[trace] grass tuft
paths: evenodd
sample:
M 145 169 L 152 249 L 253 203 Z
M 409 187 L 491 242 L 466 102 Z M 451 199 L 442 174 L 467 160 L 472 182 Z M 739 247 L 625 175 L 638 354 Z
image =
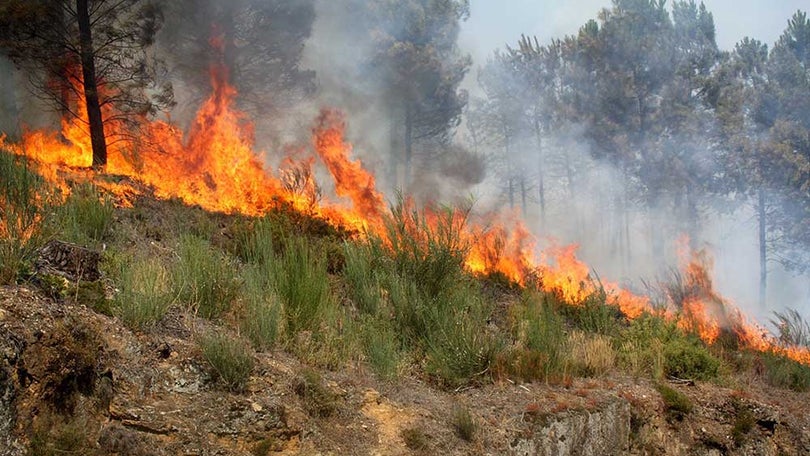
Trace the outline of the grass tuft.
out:
M 295 391 L 303 401 L 306 409 L 311 416 L 326 418 L 335 415 L 338 410 L 338 397 L 325 386 L 321 377 L 315 370 L 309 369 L 305 369 L 301 374 L 294 386 Z
M 53 191 L 40 176 L 32 170 L 24 159 L 0 150 L 0 284 L 11 284 L 27 274 L 37 248 L 44 244 L 47 234 L 47 219 L 56 200 Z
M 377 318 L 367 316 L 362 318 L 360 322 L 361 328 L 361 341 L 366 359 L 375 373 L 380 377 L 387 380 L 395 378 L 397 374 L 401 357 L 400 348 L 397 335 L 392 325 L 387 321 Z
M 584 376 L 600 376 L 605 374 L 615 367 L 616 360 L 616 354 L 611 342 L 610 338 L 601 334 L 587 334 L 580 331 L 574 331 L 568 337 L 567 344 L 569 356 L 575 373 Z
M 452 420 L 453 427 L 459 437 L 468 442 L 472 442 L 477 431 L 477 423 L 467 407 L 456 406 L 453 411 Z
M 84 245 L 93 245 L 103 241 L 110 236 L 114 213 L 114 207 L 109 197 L 102 196 L 93 184 L 83 183 L 73 187 L 70 195 L 65 202 L 56 211 L 56 223 L 61 236 L 67 241 Z
M 255 363 L 248 346 L 241 340 L 225 334 L 212 333 L 200 337 L 198 344 L 202 352 L 203 357 L 211 366 L 215 379 L 221 380 L 228 390 L 235 392 L 243 392 Z
M 120 293 L 115 297 L 113 313 L 117 316 L 129 327 L 135 329 L 142 329 L 162 319 L 171 305 L 173 298 L 169 291 L 170 279 L 168 270 L 162 263 L 156 260 L 141 258 L 135 258 L 124 262 L 120 267 L 119 280 Z
M 226 256 L 211 246 L 208 241 L 192 235 L 182 235 L 180 239 L 179 252 L 180 260 L 172 270 L 172 283 L 180 301 L 186 304 L 205 318 L 216 318 L 229 309 L 239 290 L 238 279 L 233 266 Z
M 765 370 L 765 380 L 771 385 L 776 387 L 789 389 L 800 392 L 805 392 L 810 390 L 810 367 L 804 365 L 778 354 L 772 353 L 762 353 L 762 358 Z
M 681 420 L 692 411 L 694 407 L 691 401 L 687 396 L 675 389 L 663 384 L 658 384 L 657 388 L 662 397 L 667 411 L 671 417 Z
M 325 313 L 332 303 L 329 285 L 329 279 L 326 267 L 325 256 L 312 248 L 305 238 L 296 236 L 286 239 L 284 243 L 284 254 L 269 265 L 275 291 L 281 299 L 284 305 L 284 312 L 287 335 L 291 337 L 302 331 L 313 331 L 318 330 Z
M 423 451 L 427 449 L 429 445 L 429 438 L 422 427 L 417 426 L 406 428 L 401 431 L 401 435 L 407 448 L 414 451 Z
M 280 302 L 269 284 L 269 278 L 264 275 L 261 270 L 255 267 L 248 267 L 243 274 L 244 281 L 243 293 L 245 309 L 240 324 L 242 332 L 251 342 L 254 348 L 258 350 L 265 350 L 272 347 L 279 338 L 283 310 Z

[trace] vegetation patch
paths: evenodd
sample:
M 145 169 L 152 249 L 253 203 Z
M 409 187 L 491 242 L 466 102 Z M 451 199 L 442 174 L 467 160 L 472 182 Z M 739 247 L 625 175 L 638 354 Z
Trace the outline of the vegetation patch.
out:
M 249 347 L 240 339 L 221 333 L 210 333 L 199 338 L 198 343 L 203 357 L 211 367 L 214 379 L 222 382 L 229 391 L 236 392 L 243 392 L 254 366 L 255 361 Z
M 50 216 L 51 209 L 57 201 L 53 191 L 40 176 L 31 169 L 25 159 L 14 156 L 0 149 L 0 285 L 15 283 L 19 278 L 27 276 L 31 271 L 31 265 L 36 249 L 42 245 L 48 237 L 47 220 Z
M 239 288 L 238 278 L 233 264 L 222 252 L 212 247 L 208 241 L 193 235 L 181 235 L 179 245 L 179 260 L 175 265 L 172 271 L 172 286 L 180 302 L 184 303 L 204 318 L 214 318 L 219 316 L 230 308 L 232 302 L 238 294 Z
M 66 200 L 56 211 L 55 223 L 57 224 L 60 235 L 66 241 L 84 245 L 95 245 L 109 238 L 111 234 L 114 212 L 114 207 L 110 198 L 100 194 L 96 187 L 88 183 L 81 183 L 73 187 L 69 196 Z
M 423 428 L 418 426 L 405 428 L 401 431 L 401 435 L 407 448 L 408 448 L 414 451 L 423 451 L 428 449 L 429 445 L 429 437 Z
M 243 289 L 242 293 L 244 305 L 244 312 L 240 321 L 240 327 L 243 333 L 257 350 L 265 350 L 271 348 L 277 341 L 280 335 L 282 321 L 283 307 L 269 282 L 269 278 L 262 274 L 262 270 L 256 267 L 246 267 L 243 274 Z
M 308 369 L 304 369 L 293 386 L 296 393 L 303 401 L 306 409 L 311 416 L 322 418 L 330 417 L 336 414 L 339 409 L 339 398 L 325 386 L 321 377 L 316 370 Z
M 315 250 L 304 237 L 292 236 L 284 241 L 284 254 L 268 265 L 271 273 L 273 288 L 284 304 L 285 325 L 288 337 L 292 337 L 302 331 L 313 331 L 318 330 L 327 310 L 333 303 L 331 295 L 325 257 L 322 253 Z
M 451 422 L 455 431 L 459 437 L 468 442 L 472 442 L 476 434 L 478 426 L 474 418 L 467 407 L 455 406 L 453 410 Z
M 118 278 L 119 293 L 115 296 L 113 313 L 132 329 L 142 329 L 157 322 L 162 319 L 170 307 L 174 299 L 171 288 L 171 278 L 168 270 L 159 259 L 153 259 L 135 257 L 125 260 L 119 265 Z
M 770 353 L 762 353 L 762 361 L 764 365 L 764 371 L 765 380 L 771 385 L 776 387 L 789 389 L 800 392 L 804 392 L 810 390 L 810 367 L 809 367 L 778 354 Z
M 670 417 L 674 418 L 680 421 L 687 415 L 692 412 L 694 407 L 692 401 L 684 394 L 677 390 L 662 383 L 659 383 L 656 387 L 660 394 L 664 403 L 666 410 Z

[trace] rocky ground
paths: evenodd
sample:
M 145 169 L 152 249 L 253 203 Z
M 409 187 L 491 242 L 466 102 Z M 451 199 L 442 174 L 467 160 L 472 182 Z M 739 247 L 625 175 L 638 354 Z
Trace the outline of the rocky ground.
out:
M 339 371 L 314 371 L 283 350 L 255 354 L 257 364 L 243 393 L 231 393 L 213 380 L 194 339 L 212 323 L 174 310 L 155 328 L 136 334 L 114 319 L 66 299 L 52 299 L 37 288 L 26 285 L 0 288 L 0 455 L 63 454 L 59 448 L 70 448 L 73 454 L 168 455 L 369 454 L 381 455 L 436 454 L 591 455 L 627 454 L 702 455 L 810 455 L 810 421 L 807 394 L 766 388 L 756 377 L 735 379 L 731 384 L 681 383 L 668 385 L 690 398 L 695 407 L 687 413 L 675 413 L 665 405 L 660 393 L 649 380 L 610 375 L 594 379 L 573 379 L 560 385 L 499 383 L 452 391 L 441 390 L 409 374 L 393 382 L 380 381 L 360 365 Z M 474 425 L 468 440 L 458 428 L 460 410 L 469 410 Z

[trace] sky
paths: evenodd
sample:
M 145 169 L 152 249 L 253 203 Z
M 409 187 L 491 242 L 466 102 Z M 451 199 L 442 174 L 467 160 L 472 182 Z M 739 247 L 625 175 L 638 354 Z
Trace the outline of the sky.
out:
M 575 33 L 589 19 L 596 18 L 598 11 L 611 5 L 611 0 L 471 0 L 471 16 L 462 26 L 460 41 L 463 50 L 472 55 L 475 67 L 483 64 L 496 48 L 503 48 L 505 44 L 516 45 L 521 33 L 537 37 L 543 45 L 551 39 Z M 788 19 L 798 10 L 810 11 L 810 0 L 703 0 L 706 6 L 714 15 L 718 44 L 721 49 L 729 50 L 743 37 L 750 36 L 772 45 L 786 27 Z

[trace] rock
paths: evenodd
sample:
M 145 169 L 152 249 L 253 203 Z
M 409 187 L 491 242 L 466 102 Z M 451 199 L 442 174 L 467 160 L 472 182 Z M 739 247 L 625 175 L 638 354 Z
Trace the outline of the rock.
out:
M 60 276 L 72 282 L 85 281 L 95 281 L 100 278 L 99 265 L 102 257 L 100 252 L 93 251 L 77 245 L 53 239 L 39 250 L 36 265 L 37 271 Z
M 549 416 L 538 422 L 528 438 L 521 436 L 512 441 L 510 454 L 517 456 L 596 456 L 625 454 L 629 444 L 630 422 L 630 406 L 626 401 L 617 400 L 605 405 L 597 411 L 573 411 Z

